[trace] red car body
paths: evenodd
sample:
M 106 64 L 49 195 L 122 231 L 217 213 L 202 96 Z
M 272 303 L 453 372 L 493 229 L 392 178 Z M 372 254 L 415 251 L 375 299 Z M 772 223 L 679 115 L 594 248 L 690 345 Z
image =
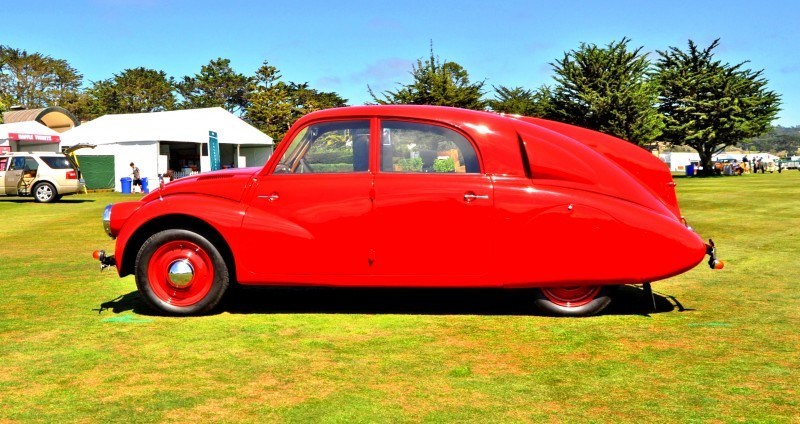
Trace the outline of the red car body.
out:
M 138 287 L 152 306 L 174 314 L 203 313 L 213 308 L 230 280 L 243 285 L 313 285 L 379 287 L 466 287 L 539 288 L 537 300 L 551 312 L 570 316 L 597 313 L 607 302 L 607 287 L 629 284 L 643 284 L 681 274 L 700 263 L 711 247 L 686 226 L 679 209 L 671 174 L 665 164 L 648 152 L 628 142 L 590 130 L 546 120 L 433 106 L 365 106 L 332 109 L 311 113 L 296 122 L 265 166 L 208 173 L 176 180 L 137 201 L 110 205 L 104 216 L 108 234 L 116 238 L 115 254 L 102 260 L 117 267 L 120 276 L 136 274 Z M 321 163 L 343 152 L 345 164 Z M 426 156 L 432 157 L 437 171 L 424 172 Z M 434 147 L 428 151 L 417 149 L 417 144 Z M 340 147 L 314 147 L 326 143 Z

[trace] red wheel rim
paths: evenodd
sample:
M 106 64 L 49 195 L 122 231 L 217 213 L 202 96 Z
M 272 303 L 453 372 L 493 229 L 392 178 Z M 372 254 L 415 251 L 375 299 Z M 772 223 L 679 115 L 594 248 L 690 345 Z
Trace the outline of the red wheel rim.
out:
M 158 248 L 152 255 L 148 264 L 148 274 L 149 284 L 155 295 L 160 299 L 169 304 L 182 307 L 192 305 L 203 299 L 211 289 L 214 278 L 214 271 L 211 259 L 205 250 L 194 243 L 182 240 L 167 242 Z M 191 270 L 189 274 L 184 273 L 177 279 L 174 269 Z
M 573 287 L 565 287 L 543 288 L 541 290 L 544 295 L 553 303 L 559 306 L 570 308 L 571 307 L 579 307 L 588 304 L 597 296 L 601 289 L 601 286 L 577 286 Z

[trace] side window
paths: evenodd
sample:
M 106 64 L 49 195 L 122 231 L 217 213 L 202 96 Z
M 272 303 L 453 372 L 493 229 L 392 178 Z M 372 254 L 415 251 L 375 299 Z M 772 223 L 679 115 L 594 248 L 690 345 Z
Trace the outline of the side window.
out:
M 25 169 L 26 162 L 26 158 L 24 157 L 14 157 L 9 168 L 9 170 L 21 170 Z
M 5 171 L 9 161 L 8 159 L 10 159 L 7 157 L 0 157 L 0 172 Z
M 25 157 L 25 170 L 28 171 L 34 171 L 38 170 L 39 164 L 34 158 L 30 157 Z
M 471 143 L 459 133 L 449 129 L 433 125 L 395 121 L 382 121 L 381 158 L 381 171 L 386 172 L 445 173 L 481 173 L 477 155 Z
M 369 171 L 369 121 L 346 121 L 316 124 L 304 128 L 293 140 L 281 159 L 274 173 L 334 173 L 365 172 Z
M 72 169 L 73 167 L 69 159 L 65 156 L 41 156 L 40 159 L 48 166 L 53 169 Z

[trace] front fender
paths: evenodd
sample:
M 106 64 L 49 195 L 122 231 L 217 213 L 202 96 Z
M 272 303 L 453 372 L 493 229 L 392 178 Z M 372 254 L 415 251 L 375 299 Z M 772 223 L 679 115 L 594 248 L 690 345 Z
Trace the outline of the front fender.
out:
M 118 271 L 121 277 L 132 274 L 135 258 L 141 244 L 151 235 L 162 230 L 172 228 L 195 228 L 198 224 L 207 226 L 217 233 L 225 244 L 222 248 L 231 250 L 232 256 L 235 257 L 236 240 L 233 239 L 241 226 L 245 208 L 242 203 L 218 197 L 187 194 L 170 196 L 145 203 L 132 213 L 120 228 L 115 247 L 115 253 Z

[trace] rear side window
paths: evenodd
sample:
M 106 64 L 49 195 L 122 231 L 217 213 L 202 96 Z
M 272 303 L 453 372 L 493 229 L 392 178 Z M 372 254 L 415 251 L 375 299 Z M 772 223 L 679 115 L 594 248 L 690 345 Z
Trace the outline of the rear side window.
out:
M 33 157 L 25 157 L 25 162 L 24 167 L 26 171 L 34 171 L 38 170 L 39 164 L 38 160 L 37 162 Z
M 30 157 L 19 156 L 13 158 L 8 170 L 19 170 L 32 171 L 38 169 L 38 162 L 34 158 Z
M 5 171 L 9 161 L 7 157 L 4 157 L 0 158 L 0 171 Z
M 62 156 L 57 156 L 47 157 L 43 156 L 39 158 L 41 158 L 50 168 L 55 169 L 72 169 L 72 165 L 66 157 Z
M 417 123 L 394 121 L 382 121 L 381 157 L 381 172 L 442 173 L 481 173 L 476 152 L 470 142 L 457 132 L 439 126 Z

